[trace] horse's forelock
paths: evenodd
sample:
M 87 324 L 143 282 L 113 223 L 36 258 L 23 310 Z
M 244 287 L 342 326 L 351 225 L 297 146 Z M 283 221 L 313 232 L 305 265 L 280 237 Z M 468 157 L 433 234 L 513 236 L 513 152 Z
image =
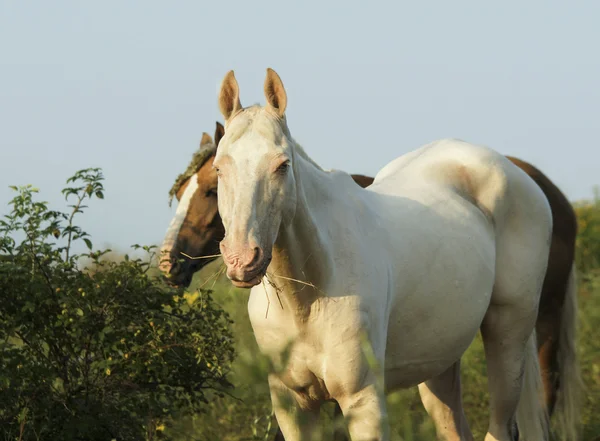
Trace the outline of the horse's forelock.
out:
M 216 145 L 212 142 L 201 147 L 193 156 L 186 170 L 177 177 L 169 192 L 169 206 L 171 205 L 173 197 L 174 197 L 188 179 L 198 172 L 201 167 L 216 153 Z

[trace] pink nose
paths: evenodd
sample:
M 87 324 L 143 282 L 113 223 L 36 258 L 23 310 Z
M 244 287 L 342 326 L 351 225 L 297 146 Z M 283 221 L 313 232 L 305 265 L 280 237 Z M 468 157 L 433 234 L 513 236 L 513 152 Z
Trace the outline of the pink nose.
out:
M 254 266 L 261 262 L 263 253 L 260 247 L 256 246 L 251 246 L 238 249 L 234 248 L 230 248 L 222 241 L 220 245 L 225 263 L 233 269 L 243 268 L 247 270 L 252 270 Z

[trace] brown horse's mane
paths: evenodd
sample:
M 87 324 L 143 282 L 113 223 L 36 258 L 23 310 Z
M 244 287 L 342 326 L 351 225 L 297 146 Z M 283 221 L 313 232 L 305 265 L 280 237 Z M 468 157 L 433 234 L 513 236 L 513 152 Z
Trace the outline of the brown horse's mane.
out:
M 216 152 L 216 146 L 213 141 L 204 145 L 203 145 L 193 154 L 192 159 L 186 170 L 177 177 L 173 185 L 169 191 L 169 206 L 171 206 L 172 200 L 185 182 L 199 170 Z

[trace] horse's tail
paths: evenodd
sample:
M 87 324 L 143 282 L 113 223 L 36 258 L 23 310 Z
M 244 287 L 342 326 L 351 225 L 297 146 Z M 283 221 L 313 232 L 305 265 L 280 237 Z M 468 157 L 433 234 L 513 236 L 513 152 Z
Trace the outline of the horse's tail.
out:
M 526 351 L 524 377 L 522 390 L 517 411 L 517 425 L 519 432 L 519 439 L 526 441 L 541 441 L 549 439 L 549 418 L 544 399 L 544 391 L 540 368 L 537 351 L 537 342 L 535 328 L 528 339 Z
M 573 264 L 569 278 L 562 313 L 558 346 L 559 383 L 555 408 L 553 413 L 557 421 L 559 439 L 563 441 L 573 441 L 578 440 L 582 398 L 584 387 L 581 375 L 576 349 L 576 336 L 578 316 L 577 285 L 575 264 Z

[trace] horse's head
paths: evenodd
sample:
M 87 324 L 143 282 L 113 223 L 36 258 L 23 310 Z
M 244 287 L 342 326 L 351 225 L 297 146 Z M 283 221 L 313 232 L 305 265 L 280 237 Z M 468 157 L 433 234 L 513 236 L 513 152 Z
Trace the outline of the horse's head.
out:
M 221 141 L 214 163 L 218 176 L 218 204 L 226 233 L 220 247 L 227 269 L 227 275 L 237 287 L 250 287 L 260 283 L 271 260 L 272 250 L 282 223 L 290 222 L 294 216 L 296 207 L 296 187 L 294 173 L 294 144 L 286 124 L 285 113 L 287 97 L 281 80 L 274 70 L 268 69 L 264 87 L 267 103 L 266 107 L 254 106 L 243 109 L 240 102 L 238 84 L 232 70 L 224 77 L 219 96 L 219 107 L 225 119 L 225 134 Z
M 187 286 L 191 281 L 193 274 L 215 258 L 219 253 L 219 243 L 224 235 L 224 228 L 218 211 L 217 196 L 217 175 L 212 165 L 219 141 L 222 137 L 224 132 L 223 126 L 218 121 L 214 141 L 208 134 L 204 132 L 200 145 L 200 149 L 194 155 L 192 161 L 185 172 L 178 177 L 170 192 L 170 198 L 175 197 L 178 201 L 176 213 L 170 224 L 161 249 L 161 259 L 160 268 L 171 283 L 178 286 Z

